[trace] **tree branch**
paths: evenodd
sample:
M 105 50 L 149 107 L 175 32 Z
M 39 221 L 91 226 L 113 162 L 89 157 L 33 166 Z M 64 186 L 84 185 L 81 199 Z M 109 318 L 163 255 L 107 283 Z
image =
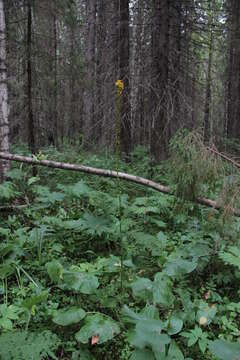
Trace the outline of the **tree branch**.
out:
M 165 194 L 174 195 L 167 186 L 162 185 L 151 180 L 130 174 L 109 170 L 91 167 L 83 165 L 79 165 L 54 161 L 50 160 L 39 160 L 34 158 L 17 155 L 8 153 L 0 152 L 0 159 L 2 159 L 35 165 L 39 166 L 43 166 L 52 168 L 68 170 L 82 172 L 95 175 L 106 177 L 117 178 L 125 180 L 149 187 L 155 190 Z M 218 210 L 223 209 L 223 206 L 212 200 L 207 198 L 203 198 L 197 197 L 196 202 L 202 205 Z M 240 217 L 240 210 L 232 208 L 232 213 L 236 216 Z

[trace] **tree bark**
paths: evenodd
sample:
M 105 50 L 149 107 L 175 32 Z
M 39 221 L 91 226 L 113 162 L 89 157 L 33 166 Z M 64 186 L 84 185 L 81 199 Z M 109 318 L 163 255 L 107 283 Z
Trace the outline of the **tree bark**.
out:
M 7 76 L 6 53 L 6 29 L 4 7 L 4 1 L 0 0 L 0 151 L 7 152 L 9 151 L 9 142 L 8 137 L 9 133 L 8 114 L 8 97 Z M 10 167 L 10 163 L 7 159 L 0 162 L 0 180 L 1 182 L 5 180 L 8 171 Z
M 166 155 L 169 134 L 168 133 L 169 126 L 167 112 L 167 101 L 169 60 L 168 58 L 169 54 L 169 5 L 168 0 L 153 0 L 152 31 L 152 77 L 151 86 L 152 90 L 151 94 L 152 104 L 152 116 L 151 133 L 150 148 L 153 158 L 157 161 L 163 159 Z
M 124 85 L 124 89 L 122 94 L 121 109 L 121 113 L 120 115 L 121 119 L 120 138 L 120 142 L 121 152 L 129 155 L 131 148 L 131 116 L 130 93 L 130 63 L 129 40 L 129 0 L 119 0 L 120 23 L 119 44 L 119 78 L 123 81 Z
M 209 38 L 208 61 L 207 69 L 206 82 L 206 94 L 205 99 L 204 120 L 204 138 L 205 142 L 208 142 L 211 136 L 211 119 L 210 115 L 211 113 L 212 91 L 211 86 L 212 88 L 212 71 L 213 53 L 214 49 L 213 48 L 214 43 L 213 24 L 213 11 L 216 9 L 211 9 L 211 3 L 209 0 L 209 18 L 208 23 L 210 35 Z M 213 4 L 214 6 L 214 2 L 213 0 Z
M 87 45 L 86 52 L 86 73 L 85 77 L 86 81 L 85 86 L 84 103 L 85 107 L 84 130 L 84 147 L 87 148 L 92 145 L 94 139 L 95 105 L 95 81 L 96 83 L 95 75 L 96 71 L 95 60 L 96 53 L 95 55 L 96 47 L 95 49 L 96 33 L 96 0 L 87 1 L 87 28 L 86 41 Z
M 57 19 L 56 15 L 57 7 L 56 0 L 54 0 L 53 11 L 53 26 L 54 46 L 54 97 L 53 102 L 54 100 L 53 107 L 53 113 L 54 133 L 54 142 L 57 149 L 59 145 L 58 126 L 58 67 L 58 62 L 57 53 L 58 49 L 57 30 Z
M 36 151 L 35 136 L 35 128 L 33 112 L 32 95 L 32 11 L 31 0 L 27 0 L 27 55 L 27 97 L 28 119 L 28 144 L 29 148 L 33 155 Z

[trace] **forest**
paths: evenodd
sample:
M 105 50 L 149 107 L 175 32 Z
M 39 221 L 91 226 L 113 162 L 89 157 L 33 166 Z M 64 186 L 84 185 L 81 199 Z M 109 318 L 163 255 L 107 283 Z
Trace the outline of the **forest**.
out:
M 240 62 L 240 0 L 0 0 L 0 360 L 240 360 Z

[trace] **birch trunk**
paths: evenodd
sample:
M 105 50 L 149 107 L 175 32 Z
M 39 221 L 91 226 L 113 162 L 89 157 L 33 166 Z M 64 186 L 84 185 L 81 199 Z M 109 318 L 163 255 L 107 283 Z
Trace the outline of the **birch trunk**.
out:
M 1 152 L 9 152 L 9 142 L 8 137 L 9 133 L 8 116 L 8 97 L 7 76 L 6 53 L 6 27 L 5 20 L 4 7 L 3 0 L 0 0 L 0 146 Z M 6 178 L 6 174 L 10 167 L 10 162 L 7 160 L 0 160 L 0 180 L 1 182 Z

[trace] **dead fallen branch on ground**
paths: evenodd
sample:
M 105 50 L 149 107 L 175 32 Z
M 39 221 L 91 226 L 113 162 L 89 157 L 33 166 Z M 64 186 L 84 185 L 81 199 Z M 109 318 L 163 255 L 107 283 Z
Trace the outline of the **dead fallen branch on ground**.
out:
M 35 158 L 12 154 L 8 153 L 0 152 L 0 159 L 10 160 L 33 165 L 49 167 L 51 168 L 68 170 L 81 172 L 94 175 L 113 178 L 117 178 L 135 183 L 149 187 L 155 190 L 165 194 L 174 195 L 167 186 L 162 185 L 151 180 L 130 174 L 115 171 L 111 170 L 103 169 L 81 165 L 53 161 L 51 160 L 39 160 Z M 222 205 L 211 199 L 198 197 L 196 200 L 196 202 L 202 205 L 215 209 L 219 210 L 224 209 Z M 236 216 L 240 217 L 240 210 L 236 209 L 231 209 L 232 213 Z

